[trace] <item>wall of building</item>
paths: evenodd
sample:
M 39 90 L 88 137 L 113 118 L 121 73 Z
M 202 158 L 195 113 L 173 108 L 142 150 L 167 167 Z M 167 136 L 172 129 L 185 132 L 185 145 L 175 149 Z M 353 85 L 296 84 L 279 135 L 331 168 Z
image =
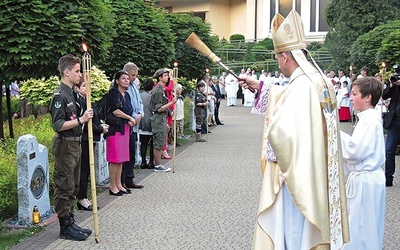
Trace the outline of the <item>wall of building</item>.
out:
M 212 2 L 208 5 L 210 6 L 210 11 L 206 13 L 206 19 L 211 25 L 213 35 L 218 35 L 220 39 L 224 38 L 228 40 L 231 34 L 231 12 L 229 7 L 228 6 L 230 5 L 229 0 L 223 0 L 221 1 Z
M 246 4 L 246 0 L 231 0 L 231 25 L 230 23 L 231 34 L 241 34 L 247 37 L 247 21 Z
M 273 17 L 277 11 L 282 12 L 285 17 L 292 7 L 299 12 L 302 18 L 307 42 L 316 41 L 323 41 L 326 35 L 326 24 L 321 18 L 325 18 L 324 14 L 321 10 L 326 7 L 328 0 L 206 0 L 202 1 L 198 0 L 167 0 L 161 2 L 161 6 L 167 7 L 174 12 L 204 12 L 206 21 L 210 23 L 213 35 L 218 35 L 220 39 L 224 38 L 228 40 L 232 34 L 240 34 L 244 35 L 246 39 L 264 39 L 270 36 L 270 24 Z M 319 11 L 312 13 L 311 9 L 311 5 L 320 9 Z M 316 16 L 311 18 L 311 14 Z M 325 31 L 320 31 L 322 27 Z

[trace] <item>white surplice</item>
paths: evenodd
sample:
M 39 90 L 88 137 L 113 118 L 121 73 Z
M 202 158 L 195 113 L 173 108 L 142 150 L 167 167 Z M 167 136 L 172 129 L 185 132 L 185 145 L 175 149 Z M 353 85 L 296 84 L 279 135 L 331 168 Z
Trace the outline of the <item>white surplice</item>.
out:
M 368 250 L 382 249 L 385 213 L 385 198 L 386 192 L 384 171 L 381 168 L 385 161 L 385 145 L 381 117 L 380 113 L 374 109 L 369 109 L 357 114 L 359 119 L 352 136 L 341 131 L 341 139 L 344 170 L 347 176 L 346 191 L 349 220 L 350 238 L 350 242 L 345 245 L 343 249 L 348 249 L 355 250 L 359 249 Z
M 237 93 L 237 92 L 239 88 L 238 80 L 231 74 L 229 74 L 225 79 L 225 88 L 227 100 L 227 106 L 236 105 Z

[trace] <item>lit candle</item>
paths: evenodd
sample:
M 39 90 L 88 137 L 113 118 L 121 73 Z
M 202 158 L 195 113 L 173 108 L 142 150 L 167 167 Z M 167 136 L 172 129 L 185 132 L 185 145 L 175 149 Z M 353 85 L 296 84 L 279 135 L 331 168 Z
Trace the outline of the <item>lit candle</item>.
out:
M 173 78 L 176 79 L 178 78 L 178 62 L 174 62 L 173 67 L 174 65 L 173 70 Z
M 382 82 L 384 85 L 386 74 L 386 63 L 384 62 L 382 62 Z
M 83 51 L 84 49 L 84 54 L 82 58 L 83 68 L 84 80 L 86 85 L 90 85 L 91 83 L 91 57 L 89 53 L 87 51 L 87 45 L 83 43 L 82 42 Z
M 349 66 L 350 71 L 349 75 L 350 73 L 350 78 L 352 76 L 353 72 L 352 66 L 350 66 L 350 68 Z
M 32 220 L 34 224 L 38 224 L 40 221 L 40 213 L 37 206 L 35 205 L 33 209 L 32 216 Z

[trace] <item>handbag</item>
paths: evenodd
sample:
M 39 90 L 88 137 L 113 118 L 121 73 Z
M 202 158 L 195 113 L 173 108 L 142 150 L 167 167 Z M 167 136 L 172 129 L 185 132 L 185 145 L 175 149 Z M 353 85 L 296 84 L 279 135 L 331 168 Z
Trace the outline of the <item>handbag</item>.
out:
M 107 104 L 108 108 L 106 117 L 104 121 L 107 124 L 112 126 L 116 126 L 118 127 L 122 125 L 122 118 L 115 116 L 111 110 L 111 106 L 110 108 L 109 103 L 107 99 Z M 116 106 L 122 106 L 122 102 L 119 98 L 119 95 L 118 98 L 118 105 Z M 107 98 L 109 98 L 108 96 Z
M 119 126 L 118 127 L 122 125 L 122 118 L 116 116 L 111 112 L 109 112 L 105 120 L 105 123 L 109 125 L 115 126 Z

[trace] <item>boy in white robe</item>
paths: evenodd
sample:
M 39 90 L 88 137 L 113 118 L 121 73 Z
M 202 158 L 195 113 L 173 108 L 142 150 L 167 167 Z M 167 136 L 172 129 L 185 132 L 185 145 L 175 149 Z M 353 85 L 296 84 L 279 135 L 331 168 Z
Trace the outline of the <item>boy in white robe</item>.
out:
M 350 241 L 343 249 L 382 249 L 385 213 L 385 175 L 382 167 L 385 161 L 385 144 L 381 117 L 381 113 L 375 110 L 375 106 L 378 102 L 382 93 L 382 84 L 376 79 L 372 77 L 364 77 L 356 80 L 352 86 L 350 99 L 353 105 L 354 110 L 361 111 L 356 115 L 360 118 L 351 137 L 341 130 L 341 140 L 344 170 L 347 176 L 346 191 L 349 219 Z

